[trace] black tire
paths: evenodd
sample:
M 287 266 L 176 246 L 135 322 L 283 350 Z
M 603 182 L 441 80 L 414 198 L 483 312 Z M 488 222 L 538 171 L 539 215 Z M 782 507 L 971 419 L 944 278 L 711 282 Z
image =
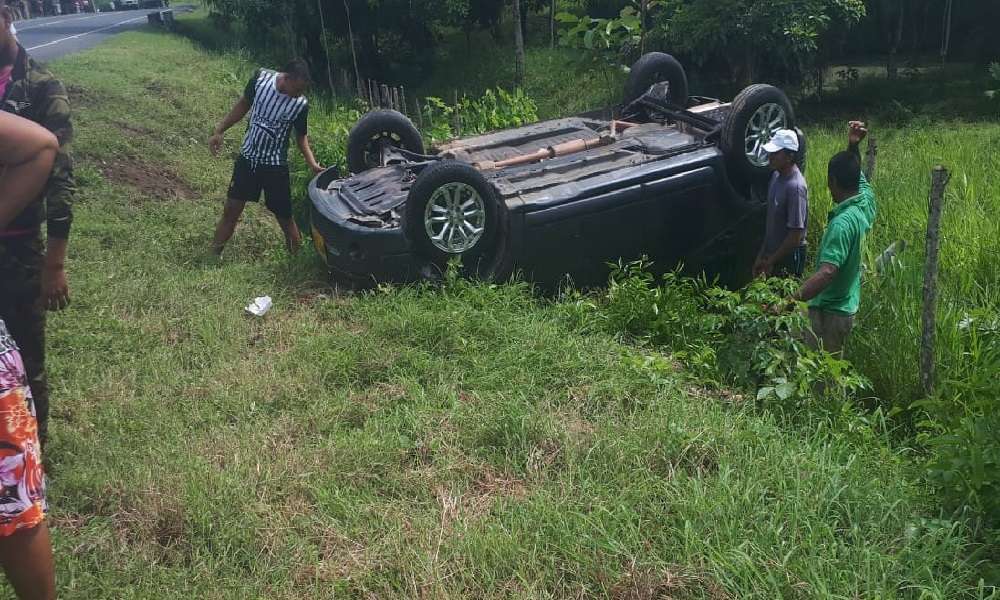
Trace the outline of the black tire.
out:
M 406 116 L 394 110 L 378 110 L 367 113 L 353 127 L 348 137 L 347 146 L 347 161 L 350 172 L 359 173 L 380 165 L 379 159 L 375 156 L 381 144 L 385 144 L 419 154 L 424 154 L 423 142 L 418 130 Z
M 647 92 L 652 85 L 661 82 L 669 82 L 669 88 L 666 100 L 671 104 L 681 107 L 686 108 L 688 100 L 688 84 L 685 72 L 681 64 L 671 55 L 659 52 L 651 52 L 643 55 L 633 64 L 624 88 L 624 104 L 629 104 Z
M 764 156 L 763 163 L 758 156 L 756 162 L 748 156 L 748 141 L 751 135 L 749 127 L 758 110 L 768 107 L 776 107 L 783 111 L 784 118 L 782 124 L 776 128 L 795 128 L 794 113 L 790 102 L 784 92 L 773 86 L 765 84 L 756 84 L 748 87 L 739 93 L 732 103 L 730 114 L 723 127 L 721 138 L 721 147 L 729 162 L 732 174 L 750 183 L 770 176 L 771 171 Z M 754 143 L 755 148 L 757 142 L 766 143 L 770 138 L 770 122 L 766 129 Z
M 500 280 L 509 278 L 511 267 L 508 217 L 506 207 L 495 189 L 480 172 L 468 164 L 446 159 L 426 167 L 415 180 L 409 192 L 404 215 L 404 231 L 416 253 L 425 258 L 442 270 L 446 268 L 449 261 L 455 258 L 461 258 L 463 275 L 493 280 Z M 447 251 L 439 245 L 446 243 L 443 238 L 436 243 L 431 237 L 435 227 L 429 220 L 434 209 L 430 207 L 431 202 L 447 201 L 447 192 L 435 198 L 435 193 L 449 185 L 451 193 L 460 193 L 458 201 L 477 202 L 471 195 L 472 190 L 477 194 L 484 215 L 477 223 L 481 225 L 482 231 L 470 247 L 457 251 Z M 440 235 L 444 236 L 449 223 L 442 225 Z M 445 218 L 442 211 L 438 211 L 439 218 Z
M 806 169 L 808 152 L 808 142 L 807 137 L 803 131 L 798 127 L 794 127 L 799 143 L 799 149 L 796 155 L 796 159 L 795 161 L 800 171 L 803 175 L 806 173 Z

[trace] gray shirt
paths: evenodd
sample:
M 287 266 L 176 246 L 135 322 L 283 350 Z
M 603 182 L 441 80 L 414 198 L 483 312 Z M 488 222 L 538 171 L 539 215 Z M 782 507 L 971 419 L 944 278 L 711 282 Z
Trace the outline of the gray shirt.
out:
M 764 255 L 770 255 L 777 250 L 788 235 L 789 230 L 805 230 L 807 226 L 808 206 L 808 190 L 806 181 L 796 165 L 788 176 L 782 176 L 777 172 L 773 173 L 770 181 L 768 194 L 766 228 L 764 247 Z M 802 246 L 807 245 L 804 237 Z

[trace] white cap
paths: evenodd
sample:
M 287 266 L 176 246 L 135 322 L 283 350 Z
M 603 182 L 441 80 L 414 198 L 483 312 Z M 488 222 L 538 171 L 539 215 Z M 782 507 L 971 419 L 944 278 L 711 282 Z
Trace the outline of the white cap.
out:
M 794 152 L 799 150 L 799 143 L 797 134 L 793 130 L 787 129 L 782 129 L 775 132 L 772 138 L 762 147 L 767 153 L 774 153 L 783 150 L 793 151 Z

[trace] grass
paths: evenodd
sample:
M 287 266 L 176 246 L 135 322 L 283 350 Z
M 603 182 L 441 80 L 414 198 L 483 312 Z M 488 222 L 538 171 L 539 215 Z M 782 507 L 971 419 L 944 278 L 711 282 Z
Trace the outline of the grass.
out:
M 936 519 L 935 499 L 916 480 L 910 460 L 874 429 L 838 430 L 821 420 L 788 427 L 737 394 L 710 393 L 679 371 L 643 359 L 652 351 L 573 331 L 523 285 L 493 286 L 452 282 L 440 289 L 387 288 L 365 296 L 332 296 L 312 253 L 290 258 L 281 249 L 279 231 L 263 211 L 251 206 L 221 263 L 205 257 L 229 173 L 229 159 L 211 159 L 203 145 L 207 132 L 240 91 L 251 65 L 234 55 L 211 55 L 178 37 L 136 31 L 51 65 L 69 86 L 76 112 L 79 195 L 69 267 L 75 302 L 50 320 L 50 377 L 53 387 L 50 500 L 61 598 L 170 598 L 585 598 L 987 598 L 967 561 L 971 537 L 961 524 Z M 274 297 L 274 309 L 262 319 L 247 318 L 241 306 L 264 292 Z

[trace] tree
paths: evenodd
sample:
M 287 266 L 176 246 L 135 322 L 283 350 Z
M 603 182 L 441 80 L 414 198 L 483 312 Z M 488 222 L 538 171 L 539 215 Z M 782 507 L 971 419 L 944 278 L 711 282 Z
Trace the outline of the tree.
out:
M 521 0 L 513 0 L 513 13 L 515 46 L 515 81 L 517 85 L 523 85 L 525 70 L 525 53 L 521 14 Z
M 671 47 L 701 62 L 718 57 L 727 63 L 736 81 L 745 84 L 754 81 L 763 63 L 801 74 L 807 70 L 818 49 L 819 38 L 829 27 L 853 25 L 866 13 L 863 0 L 699 0 L 676 0 L 671 9 L 662 12 L 659 21 L 660 33 Z

